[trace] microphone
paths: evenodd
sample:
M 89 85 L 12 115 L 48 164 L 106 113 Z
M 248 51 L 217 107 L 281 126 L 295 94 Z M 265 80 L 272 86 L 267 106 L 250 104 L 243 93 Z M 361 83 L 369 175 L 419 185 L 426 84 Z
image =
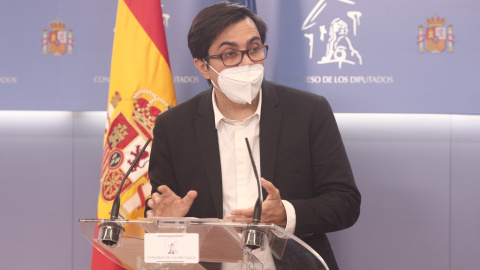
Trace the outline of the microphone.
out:
M 99 226 L 99 234 L 98 239 L 105 245 L 114 248 L 120 246 L 120 243 L 123 233 L 125 230 L 122 225 L 121 225 L 113 221 L 119 220 L 118 219 L 120 207 L 120 194 L 122 189 L 125 182 L 132 170 L 135 166 L 147 147 L 151 140 L 150 138 L 149 138 L 129 168 L 124 177 L 120 185 L 113 203 L 112 208 L 110 214 L 110 221 L 101 223 Z
M 258 173 L 256 167 L 251 149 L 249 143 L 248 138 L 245 138 L 246 143 L 254 173 L 255 177 L 257 181 L 257 190 L 258 194 L 257 196 L 257 200 L 255 204 L 253 216 L 253 224 L 258 224 L 260 221 L 262 209 L 261 190 L 260 179 L 259 181 Z
M 246 230 L 242 231 L 243 236 L 244 240 L 244 245 L 253 250 L 260 247 L 264 248 L 264 241 L 265 232 L 257 228 L 257 226 L 249 226 Z M 258 193 L 257 200 L 254 207 L 253 220 L 253 224 L 256 225 L 260 223 L 261 216 L 262 210 L 262 205 L 261 186 L 258 174 L 248 139 L 249 138 L 245 138 L 246 143 L 250 158 L 256 180 L 257 180 L 257 191 Z

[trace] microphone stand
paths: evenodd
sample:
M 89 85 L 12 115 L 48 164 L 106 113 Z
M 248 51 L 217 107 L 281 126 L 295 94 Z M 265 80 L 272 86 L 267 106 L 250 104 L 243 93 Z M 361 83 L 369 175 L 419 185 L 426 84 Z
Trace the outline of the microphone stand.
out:
M 249 143 L 248 138 L 245 138 L 246 143 L 254 172 L 257 182 L 257 189 L 258 193 L 257 200 L 254 207 L 253 220 L 253 226 L 249 226 L 244 230 L 242 232 L 243 237 L 244 241 L 244 245 L 252 250 L 256 249 L 260 247 L 264 248 L 264 244 L 265 232 L 259 229 L 256 225 L 260 223 L 262 209 L 261 188 L 260 182 L 258 174 Z
M 125 230 L 123 226 L 117 223 L 119 214 L 120 206 L 120 194 L 124 184 L 129 175 L 136 164 L 152 139 L 149 138 L 129 168 L 124 177 L 120 185 L 113 203 L 112 206 L 111 213 L 110 211 L 111 216 L 109 221 L 101 223 L 99 226 L 99 234 L 98 238 L 103 244 L 112 248 L 119 247 L 121 244 L 122 237 Z

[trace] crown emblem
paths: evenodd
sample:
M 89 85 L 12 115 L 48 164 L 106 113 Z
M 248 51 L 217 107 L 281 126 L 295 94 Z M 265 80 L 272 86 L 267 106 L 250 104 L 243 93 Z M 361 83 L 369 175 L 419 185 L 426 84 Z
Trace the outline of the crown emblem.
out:
M 67 26 L 66 22 L 62 21 L 57 18 L 57 19 L 49 23 L 50 28 L 54 31 L 63 31 Z
M 439 17 L 435 14 L 434 16 L 426 19 L 426 23 L 431 27 L 440 27 L 444 25 L 446 20 L 442 17 Z
M 144 128 L 141 130 L 145 133 L 150 134 L 153 129 L 157 117 L 160 113 L 169 109 L 170 107 L 167 102 L 162 99 L 158 97 L 152 92 L 146 89 L 143 89 L 136 92 L 134 96 L 134 107 L 133 118 L 137 124 L 141 124 L 139 125 Z
M 120 123 L 113 128 L 113 132 L 108 136 L 108 140 L 110 145 L 112 148 L 116 148 L 118 143 L 121 141 L 123 141 L 128 135 L 128 127 L 125 125 L 123 125 Z

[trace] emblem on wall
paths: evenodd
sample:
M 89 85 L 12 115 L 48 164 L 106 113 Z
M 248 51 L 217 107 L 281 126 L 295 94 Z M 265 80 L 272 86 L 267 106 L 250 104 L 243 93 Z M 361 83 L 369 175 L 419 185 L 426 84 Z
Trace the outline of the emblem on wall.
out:
M 357 36 L 357 29 L 360 25 L 360 18 L 363 14 L 359 11 L 348 11 L 342 14 L 330 21 L 322 20 L 320 16 L 327 6 L 327 0 L 319 0 L 319 1 L 304 20 L 301 30 L 304 31 L 304 37 L 307 39 L 309 47 L 309 59 L 317 59 L 317 64 L 329 64 L 333 63 L 338 64 L 338 68 L 341 69 L 343 64 L 357 65 L 362 65 L 362 57 L 359 51 L 355 49 L 353 37 Z M 355 5 L 355 2 L 348 0 L 339 0 L 335 1 L 350 5 Z
M 424 28 L 421 24 L 418 29 L 418 48 L 420 53 L 425 53 L 425 47 L 427 51 L 431 53 L 440 53 L 445 51 L 449 52 L 453 52 L 454 37 L 453 32 L 453 26 L 444 27 L 446 21 L 445 18 L 435 15 L 426 19 L 426 23 L 428 24 L 424 32 Z
M 46 29 L 43 30 L 42 47 L 42 53 L 45 54 L 49 53 L 57 56 L 62 55 L 68 52 L 68 54 L 72 54 L 73 50 L 73 32 L 71 29 L 66 32 L 67 23 L 57 18 L 57 19 L 49 23 L 50 31 Z

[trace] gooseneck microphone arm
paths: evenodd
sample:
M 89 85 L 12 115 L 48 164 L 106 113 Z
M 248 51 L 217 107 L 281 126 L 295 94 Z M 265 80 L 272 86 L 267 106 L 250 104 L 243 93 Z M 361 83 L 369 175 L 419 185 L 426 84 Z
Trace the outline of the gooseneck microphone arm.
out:
M 245 139 L 249 154 L 255 177 L 256 177 L 257 183 L 257 191 L 258 193 L 257 200 L 255 204 L 253 216 L 253 224 L 257 224 L 260 222 L 262 210 L 262 204 L 261 187 L 259 178 L 258 174 L 254 160 L 250 145 L 249 144 L 248 138 L 245 138 Z
M 120 205 L 120 194 L 123 187 L 125 181 L 128 177 L 134 167 L 144 152 L 151 140 L 150 138 L 149 138 L 135 159 L 126 173 L 119 187 L 118 191 L 114 200 L 110 214 L 110 220 L 106 222 L 101 223 L 99 226 L 98 241 L 107 246 L 113 248 L 121 246 L 121 242 L 123 234 L 125 230 L 123 226 L 117 222 L 114 221 L 118 220 Z
M 114 220 L 118 219 L 120 206 L 120 197 L 121 191 L 125 182 L 132 170 L 133 169 L 147 147 L 151 140 L 150 138 L 149 138 L 129 168 L 124 177 L 120 185 L 112 206 L 111 212 L 111 216 L 110 220 Z

